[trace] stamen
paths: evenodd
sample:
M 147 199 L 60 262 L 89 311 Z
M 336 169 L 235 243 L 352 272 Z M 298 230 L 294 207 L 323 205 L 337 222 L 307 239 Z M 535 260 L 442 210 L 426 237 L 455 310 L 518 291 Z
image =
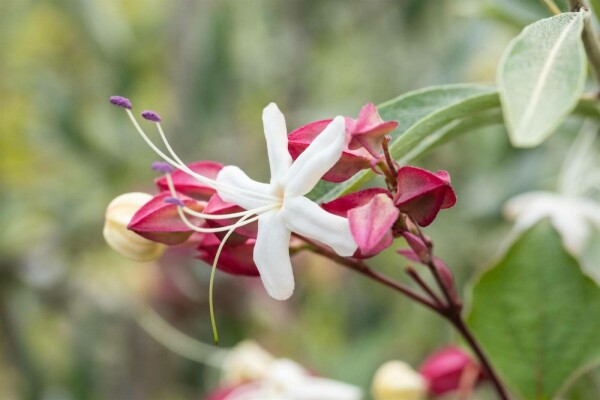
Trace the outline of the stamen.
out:
M 169 174 L 175 171 L 175 170 L 170 164 L 165 162 L 157 161 L 158 162 L 153 162 L 151 166 L 152 170 L 166 174 Z
M 209 286 L 209 306 L 211 319 L 211 323 L 213 331 L 215 345 L 218 346 L 219 338 L 215 319 L 213 301 L 213 290 L 215 273 L 217 264 L 221 254 L 223 248 L 226 242 L 234 231 L 235 229 L 248 223 L 253 220 L 252 219 L 245 221 L 251 215 L 248 215 L 241 218 L 237 223 L 233 225 L 223 238 L 216 252 L 212 267 Z
M 172 198 L 167 198 L 163 201 L 178 205 L 177 210 L 181 220 L 187 227 L 196 232 L 203 233 L 213 233 L 226 231 L 233 227 L 238 227 L 247 225 L 259 219 L 261 215 L 258 215 L 250 219 L 246 219 L 255 213 L 252 209 L 243 213 L 243 217 L 234 224 L 216 228 L 202 228 L 195 225 L 187 218 L 183 211 L 184 207 L 180 206 L 181 200 L 177 198 L 171 177 L 167 174 L 167 182 L 172 195 Z M 275 205 L 269 205 L 267 209 L 272 209 L 276 207 Z M 221 217 L 231 218 L 232 217 L 222 214 Z
M 236 218 L 254 214 L 259 215 L 277 207 L 274 205 L 268 205 L 240 212 L 225 214 L 207 214 L 199 212 L 185 206 L 185 203 L 178 198 L 171 175 L 167 173 L 166 179 L 168 187 L 172 197 L 164 200 L 167 203 L 179 205 L 186 214 L 204 219 L 215 220 Z
M 185 206 L 183 207 L 183 211 L 187 214 L 195 217 L 214 220 L 227 219 L 233 218 L 242 217 L 249 214 L 254 214 L 258 215 L 268 211 L 272 210 L 277 207 L 274 205 L 268 205 L 261 207 L 257 208 L 234 213 L 224 214 L 206 214 L 196 211 Z
M 170 146 L 167 147 L 169 151 L 177 161 L 174 160 L 163 153 L 149 138 L 145 133 L 130 110 L 126 108 L 126 111 L 136 130 L 151 149 L 167 162 L 176 168 L 185 172 L 196 179 L 200 182 L 205 184 L 212 189 L 233 193 L 238 195 L 249 194 L 254 199 L 259 198 L 271 202 L 276 202 L 279 200 L 272 196 L 267 195 L 233 187 L 221 184 L 217 185 L 216 181 L 205 177 L 193 171 L 182 161 L 176 155 Z M 162 138 L 166 146 L 169 145 L 159 123 L 157 123 Z
M 111 96 L 110 99 L 110 103 L 116 106 L 121 107 L 127 109 L 131 109 L 132 105 L 130 100 L 124 97 L 120 96 Z
M 173 197 L 168 197 L 163 200 L 163 201 L 168 204 L 172 204 L 176 205 L 180 207 L 185 207 L 185 203 L 181 200 L 177 198 Z
M 156 122 L 156 123 L 161 122 L 161 118 L 159 114 L 153 111 L 149 110 L 144 110 L 141 114 L 141 116 L 145 119 L 149 121 Z
M 187 218 L 182 210 L 182 207 L 178 207 L 177 210 L 180 217 L 182 221 L 187 227 L 196 232 L 203 233 L 214 233 L 227 231 L 233 227 L 239 227 L 247 225 L 258 220 L 262 216 L 258 215 L 252 218 L 248 219 L 246 218 L 255 214 L 249 213 L 233 224 L 216 228 L 202 228 L 195 225 Z M 245 219 L 244 223 L 240 225 L 237 224 L 243 219 Z
M 204 183 L 208 178 L 194 172 L 179 158 L 170 145 L 162 128 L 161 124 L 157 122 L 156 124 L 161 138 L 170 155 L 180 164 L 180 169 L 183 169 L 187 173 L 201 182 Z M 220 190 L 235 194 L 248 194 L 255 198 L 261 198 L 268 201 L 278 201 L 275 197 L 238 188 L 236 188 L 221 184 L 219 190 Z M 217 189 L 216 181 L 212 181 L 214 185 L 212 188 Z
M 148 137 L 142 129 L 135 118 L 132 112 L 127 108 L 126 111 L 132 122 L 137 131 L 144 140 L 150 147 L 151 149 L 167 162 L 173 166 L 178 169 L 182 169 L 182 166 L 172 159 L 164 154 Z M 212 188 L 213 186 L 208 185 Z

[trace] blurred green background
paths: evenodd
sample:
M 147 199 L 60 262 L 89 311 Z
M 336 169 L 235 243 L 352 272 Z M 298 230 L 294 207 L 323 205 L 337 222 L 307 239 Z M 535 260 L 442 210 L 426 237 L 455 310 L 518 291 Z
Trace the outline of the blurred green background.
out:
M 0 344 L 0 399 L 201 399 L 218 381 L 218 370 L 172 352 L 140 326 L 151 307 L 175 328 L 204 343 L 212 340 L 207 302 L 209 269 L 185 249 L 171 251 L 158 263 L 140 264 L 126 261 L 106 246 L 101 233 L 106 205 L 119 194 L 132 191 L 154 192 L 150 163 L 157 158 L 142 142 L 124 114 L 107 103 L 113 93 L 129 97 L 137 109 L 151 108 L 161 113 L 168 136 L 184 160 L 210 159 L 243 167 L 252 177 L 267 177 L 267 163 L 260 115 L 263 107 L 274 100 L 284 112 L 290 129 L 314 120 L 342 114 L 356 117 L 362 105 L 370 101 L 376 104 L 410 90 L 441 83 L 493 82 L 497 60 L 509 40 L 527 23 L 549 14 L 537 0 L 400 0 L 396 1 L 240 0 L 46 0 L 0 0 L 0 8 Z M 416 366 L 433 350 L 457 339 L 437 317 L 391 292 L 322 259 L 302 254 L 295 259 L 297 288 L 292 300 L 281 303 L 268 298 L 258 280 L 217 274 L 216 311 L 224 348 L 253 337 L 276 356 L 293 358 L 318 373 L 367 387 L 377 366 L 394 357 Z M 438 245 L 438 253 L 450 263 L 462 287 L 494 256 L 510 226 L 501 219 L 501 204 L 510 196 L 525 190 L 551 187 L 569 138 L 558 135 L 540 150 L 516 151 L 509 146 L 502 129 L 487 129 L 442 147 L 418 162 L 428 168 L 449 170 L 460 200 L 456 208 L 444 212 L 429 232 Z M 372 261 L 372 265 L 400 279 L 405 261 L 392 252 L 399 244 Z

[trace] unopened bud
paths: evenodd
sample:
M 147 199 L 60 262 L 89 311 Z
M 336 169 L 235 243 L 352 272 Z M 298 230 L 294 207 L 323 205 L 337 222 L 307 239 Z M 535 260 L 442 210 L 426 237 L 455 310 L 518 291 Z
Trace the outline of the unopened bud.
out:
M 147 261 L 151 261 L 159 258 L 165 250 L 166 246 L 146 239 L 127 229 L 127 226 L 136 212 L 145 204 L 153 198 L 150 194 L 134 192 L 121 195 L 116 198 L 108 205 L 105 216 L 105 223 L 103 231 L 103 235 L 108 245 L 120 254 L 129 259 L 142 262 Z
M 461 301 L 457 291 L 453 275 L 447 265 L 438 257 L 434 257 L 433 262 L 436 269 L 439 275 L 441 280 L 448 291 L 448 292 L 451 297 L 454 304 L 460 307 L 462 305 L 462 301 Z
M 372 393 L 374 400 L 421 400 L 425 398 L 427 387 L 426 382 L 422 376 L 405 363 L 400 361 L 390 361 L 379 367 L 374 376 L 372 386 Z
M 428 247 L 420 237 L 409 232 L 403 232 L 402 235 L 410 247 L 423 263 L 426 263 L 430 256 Z

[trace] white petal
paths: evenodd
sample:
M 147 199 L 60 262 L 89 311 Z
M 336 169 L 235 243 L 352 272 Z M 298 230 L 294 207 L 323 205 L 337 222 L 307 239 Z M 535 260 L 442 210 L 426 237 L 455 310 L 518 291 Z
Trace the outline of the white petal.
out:
M 279 212 L 270 212 L 262 215 L 258 222 L 258 230 L 256 242 L 254 250 L 254 261 L 260 273 L 261 278 L 267 292 L 274 298 L 278 300 L 284 300 L 290 297 L 294 289 L 294 279 L 289 252 L 290 230 L 284 225 Z
M 329 379 L 318 377 L 307 377 L 302 385 L 297 385 L 290 389 L 290 397 L 295 400 L 360 400 L 362 397 L 362 392 L 358 387 L 345 383 Z
M 271 191 L 271 186 L 267 184 L 255 181 L 250 178 L 239 168 L 235 166 L 226 166 L 218 173 L 216 181 L 218 186 L 224 186 L 216 191 L 224 201 L 238 205 L 243 208 L 248 210 L 264 206 L 271 203 L 259 195 L 269 196 Z M 251 192 L 259 194 L 254 196 Z
M 504 213 L 505 217 L 511 220 L 522 218 L 523 214 L 528 214 L 536 211 L 541 215 L 546 215 L 546 210 L 551 209 L 555 199 L 558 197 L 556 193 L 537 191 L 535 192 L 527 192 L 513 197 L 506 202 L 504 206 Z
M 551 217 L 552 223 L 561 236 L 565 247 L 573 255 L 578 256 L 582 254 L 588 238 L 590 234 L 590 230 L 587 222 L 582 215 L 578 215 L 575 210 L 566 208 L 563 212 L 555 212 Z
M 284 116 L 275 103 L 270 103 L 263 111 L 263 122 L 271 174 L 271 184 L 276 183 L 285 174 L 292 163 L 292 159 L 288 151 L 287 129 Z
M 302 196 L 309 192 L 317 183 L 321 178 L 340 158 L 344 147 L 345 137 L 345 121 L 343 117 L 338 116 L 317 136 L 300 156 L 293 163 L 283 178 L 286 196 Z
M 331 247 L 337 253 L 342 256 L 352 256 L 357 249 L 357 245 L 351 234 L 348 219 L 332 214 L 324 210 L 315 203 L 305 197 L 295 197 L 284 201 L 283 209 L 280 212 L 287 227 L 292 231 L 300 235 L 320 242 Z
M 592 223 L 596 230 L 600 231 L 600 204 L 593 201 L 587 200 L 582 207 L 582 213 L 584 213 L 589 221 Z

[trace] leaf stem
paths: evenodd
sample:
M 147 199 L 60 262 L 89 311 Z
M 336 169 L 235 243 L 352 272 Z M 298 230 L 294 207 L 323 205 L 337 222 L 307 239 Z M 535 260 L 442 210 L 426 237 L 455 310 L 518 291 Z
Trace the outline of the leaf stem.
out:
M 597 35 L 592 24 L 591 13 L 587 13 L 584 17 L 583 24 L 582 39 L 586 52 L 588 60 L 597 80 L 600 80 L 600 45 L 597 39 Z M 590 9 L 583 0 L 569 0 L 569 6 L 574 12 L 581 10 L 582 8 L 588 10 Z

